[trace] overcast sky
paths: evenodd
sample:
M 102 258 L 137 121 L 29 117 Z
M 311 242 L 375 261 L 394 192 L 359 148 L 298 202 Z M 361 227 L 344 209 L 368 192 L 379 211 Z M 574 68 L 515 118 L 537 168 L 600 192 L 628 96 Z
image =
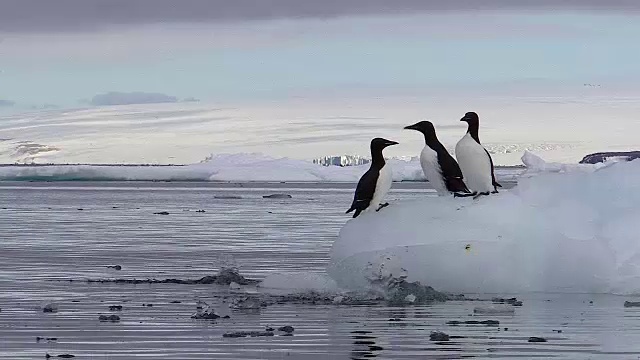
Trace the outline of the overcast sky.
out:
M 288 97 L 425 95 L 441 92 L 509 93 L 516 87 L 533 89 L 538 92 L 563 90 L 570 92 L 585 86 L 602 91 L 634 88 L 639 81 L 640 1 L 550 0 L 528 1 L 499 0 L 485 1 L 467 0 L 438 1 L 424 0 L 334 0 L 320 1 L 290 0 L 173 0 L 0 0 L 0 95 L 1 111 L 14 111 L 55 106 L 72 107 L 104 104 L 90 100 L 105 94 L 118 93 L 116 100 L 123 103 L 158 100 L 196 98 L 205 101 L 252 101 Z
M 78 31 L 113 26 L 176 22 L 221 22 L 286 18 L 317 18 L 356 15 L 414 14 L 418 12 L 431 13 L 444 11 L 491 10 L 523 10 L 574 9 L 622 11 L 637 11 L 640 7 L 640 2 L 633 0 L 483 0 L 392 0 L 326 0 L 322 1 L 308 0 L 130 0 L 2 0 L 0 10 L 0 31 L 16 32 L 49 31 Z

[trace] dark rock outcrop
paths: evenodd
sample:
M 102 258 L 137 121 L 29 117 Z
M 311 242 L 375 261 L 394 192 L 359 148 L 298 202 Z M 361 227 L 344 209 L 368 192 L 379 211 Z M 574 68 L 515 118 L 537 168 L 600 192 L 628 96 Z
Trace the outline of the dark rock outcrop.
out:
M 605 162 L 608 158 L 617 157 L 625 159 L 627 161 L 629 161 L 640 158 L 640 151 L 629 151 L 627 152 L 602 152 L 590 154 L 585 156 L 579 163 L 582 164 L 593 164 Z
M 236 270 L 230 269 L 222 269 L 217 275 L 207 276 L 197 279 L 172 279 L 174 278 L 165 279 L 88 279 L 87 282 L 92 283 L 106 283 L 129 284 L 172 284 L 195 285 L 206 284 L 229 285 L 233 282 L 242 285 L 254 285 L 260 282 L 258 280 L 248 279 L 239 274 Z

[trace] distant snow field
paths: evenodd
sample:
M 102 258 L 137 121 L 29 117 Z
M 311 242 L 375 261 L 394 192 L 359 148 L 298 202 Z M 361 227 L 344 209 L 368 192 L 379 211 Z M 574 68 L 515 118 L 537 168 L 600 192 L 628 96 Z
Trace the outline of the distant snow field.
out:
M 518 165 L 524 151 L 531 151 L 550 161 L 569 163 L 579 161 L 586 154 L 599 151 L 624 151 L 640 149 L 640 124 L 635 117 L 640 111 L 640 103 L 637 99 L 608 97 L 542 99 L 534 98 L 465 98 L 421 99 L 332 100 L 322 101 L 294 100 L 248 104 L 183 103 L 97 107 L 71 110 L 50 110 L 0 116 L 0 163 L 90 163 L 113 164 L 134 163 L 157 164 L 196 164 L 209 155 L 258 153 L 270 158 L 284 157 L 307 161 L 324 156 L 351 154 L 369 157 L 369 140 L 378 136 L 399 141 L 400 145 L 387 149 L 384 154 L 389 157 L 408 158 L 417 156 L 424 142 L 417 133 L 401 130 L 406 125 L 425 118 L 435 123 L 440 140 L 451 150 L 467 129 L 459 120 L 466 111 L 477 111 L 481 118 L 480 137 L 498 165 Z M 226 157 L 224 161 L 247 160 L 246 156 Z

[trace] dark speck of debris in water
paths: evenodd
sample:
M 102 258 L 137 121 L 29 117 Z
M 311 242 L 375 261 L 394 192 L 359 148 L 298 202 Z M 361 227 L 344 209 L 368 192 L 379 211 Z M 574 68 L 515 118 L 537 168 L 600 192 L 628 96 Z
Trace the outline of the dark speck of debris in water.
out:
M 160 215 L 169 215 L 169 212 L 165 211 L 160 211 L 162 212 L 156 212 L 153 214 Z
M 51 304 L 48 304 L 43 307 L 43 312 L 46 313 L 53 313 L 57 312 L 57 307 L 55 305 Z
M 534 343 L 543 342 L 547 342 L 547 340 L 543 338 L 539 337 L 530 337 L 528 340 L 528 342 Z
M 288 326 L 283 326 L 277 329 L 280 331 L 281 331 L 285 332 L 290 333 L 294 331 L 294 328 L 292 326 L 286 325 Z
M 83 208 L 78 208 L 77 210 L 81 211 L 85 210 Z
M 104 315 L 100 315 L 99 317 L 99 321 L 104 322 L 116 322 L 120 321 L 120 317 L 116 315 L 112 315 L 108 316 Z
M 197 210 L 196 213 L 204 213 L 207 211 L 203 210 Z
M 264 332 L 260 331 L 238 331 L 236 332 L 226 333 L 222 335 L 224 337 L 231 338 L 248 337 L 246 336 L 257 337 L 267 337 L 274 336 L 274 333 L 265 331 Z
M 121 311 L 123 307 L 120 305 L 111 305 L 110 307 L 109 305 L 109 310 L 112 311 Z
M 551 330 L 554 332 L 558 333 L 562 333 L 562 330 Z
M 447 322 L 447 325 L 451 325 L 456 326 L 464 324 L 465 325 L 479 325 L 494 326 L 498 326 L 500 321 L 496 320 L 485 320 L 481 321 L 475 320 L 461 321 L 453 320 L 455 321 L 451 321 Z
M 263 198 L 270 199 L 280 199 L 291 198 L 293 197 L 289 194 L 277 193 L 274 194 L 266 195 L 263 196 Z
M 640 307 L 640 301 L 625 301 L 624 303 L 624 307 Z
M 113 269 L 118 270 L 118 271 L 122 269 L 121 265 L 111 265 L 106 267 L 109 268 Z
M 175 300 L 174 300 L 169 303 L 173 304 L 177 304 L 181 303 L 181 301 Z
M 430 340 L 433 341 L 449 341 L 450 337 L 449 335 L 443 332 L 435 331 L 430 333 Z
M 143 303 L 142 306 L 145 307 L 153 307 L 153 304 L 147 304 Z

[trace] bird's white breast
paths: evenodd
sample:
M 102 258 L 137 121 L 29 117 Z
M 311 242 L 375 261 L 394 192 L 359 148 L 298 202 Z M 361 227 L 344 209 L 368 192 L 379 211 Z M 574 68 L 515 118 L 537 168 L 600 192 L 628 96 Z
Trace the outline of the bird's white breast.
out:
M 455 154 L 459 165 L 463 174 L 464 180 L 470 190 L 476 192 L 488 192 L 493 191 L 491 169 L 491 161 L 483 146 L 474 140 L 468 132 L 457 144 L 455 150 Z
M 383 202 L 384 198 L 390 189 L 392 184 L 392 171 L 391 167 L 389 163 L 385 163 L 385 165 L 380 169 L 373 197 L 369 207 L 369 209 L 377 209 L 379 205 Z
M 448 191 L 444 182 L 440 165 L 438 161 L 438 157 L 436 152 L 428 146 L 425 146 L 421 152 L 420 157 L 420 161 L 423 172 L 426 178 L 438 193 L 440 195 L 448 195 Z

